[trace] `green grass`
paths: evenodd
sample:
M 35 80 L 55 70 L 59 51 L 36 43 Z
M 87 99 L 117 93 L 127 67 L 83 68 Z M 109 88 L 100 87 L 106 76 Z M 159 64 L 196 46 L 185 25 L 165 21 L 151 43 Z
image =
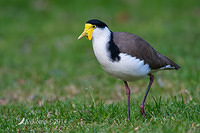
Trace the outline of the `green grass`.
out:
M 0 102 L 0 132 L 14 132 L 18 131 L 41 132 L 57 132 L 61 131 L 68 132 L 133 132 L 137 131 L 142 132 L 200 132 L 200 84 L 200 56 L 199 52 L 200 46 L 199 32 L 200 26 L 200 1 L 175 0 L 162 1 L 156 0 L 151 1 L 139 0 L 132 1 L 128 0 L 101 0 L 85 2 L 86 1 L 66 1 L 26 0 L 10 1 L 2 0 L 0 3 Z M 156 50 L 172 59 L 182 67 L 179 71 L 166 71 L 157 73 L 154 83 L 147 98 L 146 105 L 147 118 L 145 119 L 140 113 L 140 105 L 144 96 L 149 79 L 141 80 L 130 84 L 131 90 L 131 122 L 127 121 L 127 114 L 125 89 L 122 82 L 107 75 L 101 68 L 95 58 L 92 48 L 91 42 L 85 39 L 77 40 L 77 38 L 82 32 L 84 28 L 84 23 L 90 18 L 97 18 L 107 23 L 111 30 L 116 31 L 124 31 L 136 34 L 148 41 Z M 23 124 L 17 125 L 24 119 Z
M 2 132 L 9 131 L 29 131 L 36 132 L 62 131 L 75 132 L 79 131 L 88 132 L 118 132 L 116 131 L 125 132 L 141 131 L 148 132 L 154 132 L 158 131 L 169 132 L 191 132 L 196 131 L 200 128 L 199 119 L 199 114 L 200 108 L 195 104 L 190 103 L 186 104 L 181 100 L 177 100 L 175 96 L 172 100 L 163 101 L 158 98 L 156 103 L 150 102 L 147 106 L 147 117 L 146 119 L 140 114 L 139 109 L 139 104 L 131 102 L 131 112 L 133 113 L 131 117 L 131 121 L 127 121 L 126 104 L 119 102 L 111 104 L 107 104 L 100 102 L 95 106 L 93 103 L 89 104 L 77 103 L 73 101 L 62 101 L 50 102 L 46 101 L 39 105 L 31 104 L 29 105 L 25 103 L 21 104 L 3 106 L 1 109 L 2 112 L 6 112 L 6 115 L 2 115 L 1 122 Z

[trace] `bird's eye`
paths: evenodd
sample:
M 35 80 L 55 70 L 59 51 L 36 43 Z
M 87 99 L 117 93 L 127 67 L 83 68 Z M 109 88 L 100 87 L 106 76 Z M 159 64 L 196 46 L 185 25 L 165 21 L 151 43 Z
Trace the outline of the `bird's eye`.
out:
M 94 26 L 93 24 L 93 28 L 96 28 L 95 24 Z

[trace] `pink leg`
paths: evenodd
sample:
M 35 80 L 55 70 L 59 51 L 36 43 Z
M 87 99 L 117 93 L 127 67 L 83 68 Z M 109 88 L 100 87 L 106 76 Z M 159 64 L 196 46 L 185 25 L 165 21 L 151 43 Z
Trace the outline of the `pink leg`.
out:
M 128 112 L 128 119 L 130 122 L 130 91 L 127 81 L 124 81 L 124 82 L 126 89 L 127 100 Z
M 142 103 L 140 107 L 142 115 L 145 117 L 146 117 L 146 113 L 144 107 L 145 101 L 151 86 L 154 80 L 154 77 L 150 72 L 149 77 L 150 75 L 150 80 L 146 93 Z

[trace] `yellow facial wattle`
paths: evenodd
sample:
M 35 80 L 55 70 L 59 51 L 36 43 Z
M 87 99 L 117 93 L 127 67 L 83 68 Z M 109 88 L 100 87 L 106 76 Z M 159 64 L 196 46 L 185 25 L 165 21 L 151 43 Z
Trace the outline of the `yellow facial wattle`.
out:
M 92 39 L 92 35 L 93 31 L 96 27 L 95 25 L 89 24 L 87 24 L 86 22 L 84 31 L 78 38 L 78 40 L 85 36 L 86 34 L 87 36 L 85 37 L 89 40 L 90 40 Z

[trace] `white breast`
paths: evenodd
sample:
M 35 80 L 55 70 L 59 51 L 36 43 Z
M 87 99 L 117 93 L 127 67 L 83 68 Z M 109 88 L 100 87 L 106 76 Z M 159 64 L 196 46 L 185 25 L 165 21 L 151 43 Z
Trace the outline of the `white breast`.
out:
M 111 34 L 110 30 L 106 27 L 107 28 L 99 29 L 101 28 L 96 28 L 93 32 L 93 40 L 92 38 L 93 45 L 93 49 L 96 57 L 102 68 L 109 74 L 115 77 L 124 81 L 134 81 L 143 78 L 145 78 L 150 71 L 151 70 L 148 64 L 144 64 L 144 61 L 123 53 L 121 53 L 119 54 L 120 58 L 120 61 L 112 61 L 109 57 L 109 51 L 107 50 L 107 46 L 110 39 L 110 34 Z

